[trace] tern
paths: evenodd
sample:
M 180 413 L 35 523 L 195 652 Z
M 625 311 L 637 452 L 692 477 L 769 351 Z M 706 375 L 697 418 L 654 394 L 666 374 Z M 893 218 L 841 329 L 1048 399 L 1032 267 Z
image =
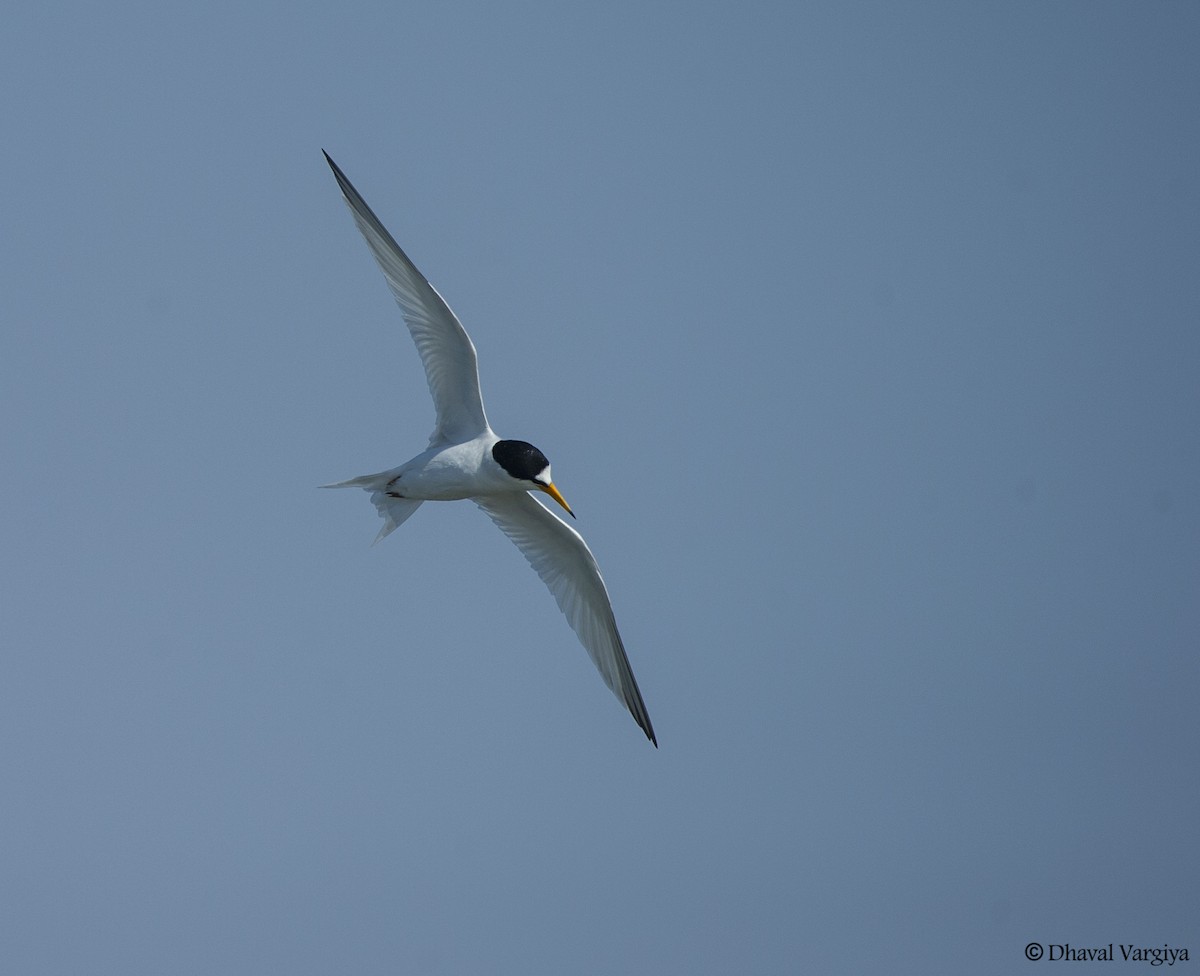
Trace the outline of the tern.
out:
M 356 487 L 367 490 L 384 523 L 375 541 L 381 540 L 414 514 L 423 502 L 470 499 L 483 510 L 522 553 L 552 593 L 558 605 L 607 684 L 656 748 L 656 737 L 621 638 L 606 588 L 594 557 L 580 534 L 531 495 L 531 490 L 546 494 L 573 518 L 574 514 L 552 480 L 550 463 L 539 449 L 524 441 L 499 438 L 488 423 L 482 401 L 475 346 L 453 311 L 407 256 L 335 162 L 324 153 L 358 227 L 382 271 L 417 347 L 435 406 L 436 422 L 426 450 L 398 467 L 322 487 Z

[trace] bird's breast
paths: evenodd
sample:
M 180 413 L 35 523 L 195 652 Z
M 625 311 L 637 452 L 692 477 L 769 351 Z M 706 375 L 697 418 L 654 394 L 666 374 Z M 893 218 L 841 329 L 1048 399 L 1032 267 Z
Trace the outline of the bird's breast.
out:
M 495 475 L 490 469 L 496 465 L 489 465 L 490 456 L 479 440 L 427 451 L 405 464 L 389 488 L 403 497 L 426 500 L 458 500 L 496 491 Z

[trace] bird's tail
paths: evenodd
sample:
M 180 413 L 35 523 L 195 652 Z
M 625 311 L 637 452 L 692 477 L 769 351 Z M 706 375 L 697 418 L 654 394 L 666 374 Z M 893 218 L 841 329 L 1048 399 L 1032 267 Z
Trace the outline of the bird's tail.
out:
M 394 469 L 388 471 L 362 476 L 345 481 L 319 486 L 323 488 L 336 488 L 357 487 L 371 492 L 371 499 L 384 523 L 372 544 L 378 543 L 411 516 L 423 501 L 399 497 L 396 493 L 389 491 L 389 483 L 398 472 Z

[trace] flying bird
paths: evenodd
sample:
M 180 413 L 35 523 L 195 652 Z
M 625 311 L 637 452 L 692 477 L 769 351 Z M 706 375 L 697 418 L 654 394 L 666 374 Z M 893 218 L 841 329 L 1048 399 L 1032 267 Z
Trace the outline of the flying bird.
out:
M 474 344 L 453 311 L 407 256 L 334 161 L 324 153 L 356 223 L 380 267 L 397 302 L 420 355 L 435 406 L 436 421 L 427 449 L 398 467 L 322 487 L 357 487 L 367 490 L 384 523 L 375 541 L 382 539 L 413 515 L 423 502 L 470 499 L 483 510 L 522 553 L 552 593 L 558 605 L 606 683 L 657 748 L 655 734 L 619 633 L 608 594 L 594 557 L 579 533 L 537 500 L 530 492 L 544 493 L 572 517 L 576 517 L 552 480 L 550 463 L 540 449 L 525 441 L 500 438 L 490 427 L 483 406 Z

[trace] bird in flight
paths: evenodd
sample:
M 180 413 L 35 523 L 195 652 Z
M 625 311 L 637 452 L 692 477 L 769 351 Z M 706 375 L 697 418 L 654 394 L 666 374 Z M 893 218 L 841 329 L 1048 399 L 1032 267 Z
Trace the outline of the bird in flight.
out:
M 375 541 L 382 539 L 409 518 L 423 502 L 469 499 L 481 508 L 522 553 L 552 593 L 558 605 L 607 684 L 656 748 L 656 736 L 621 639 L 603 579 L 593 556 L 580 534 L 531 495 L 531 490 L 546 494 L 574 519 L 574 514 L 551 478 L 551 465 L 543 453 L 529 442 L 500 438 L 489 426 L 482 402 L 475 346 L 452 310 L 406 255 L 335 162 L 324 153 L 360 231 L 380 267 L 397 302 L 423 362 L 437 417 L 427 449 L 398 467 L 323 487 L 357 487 L 367 490 L 384 523 Z

